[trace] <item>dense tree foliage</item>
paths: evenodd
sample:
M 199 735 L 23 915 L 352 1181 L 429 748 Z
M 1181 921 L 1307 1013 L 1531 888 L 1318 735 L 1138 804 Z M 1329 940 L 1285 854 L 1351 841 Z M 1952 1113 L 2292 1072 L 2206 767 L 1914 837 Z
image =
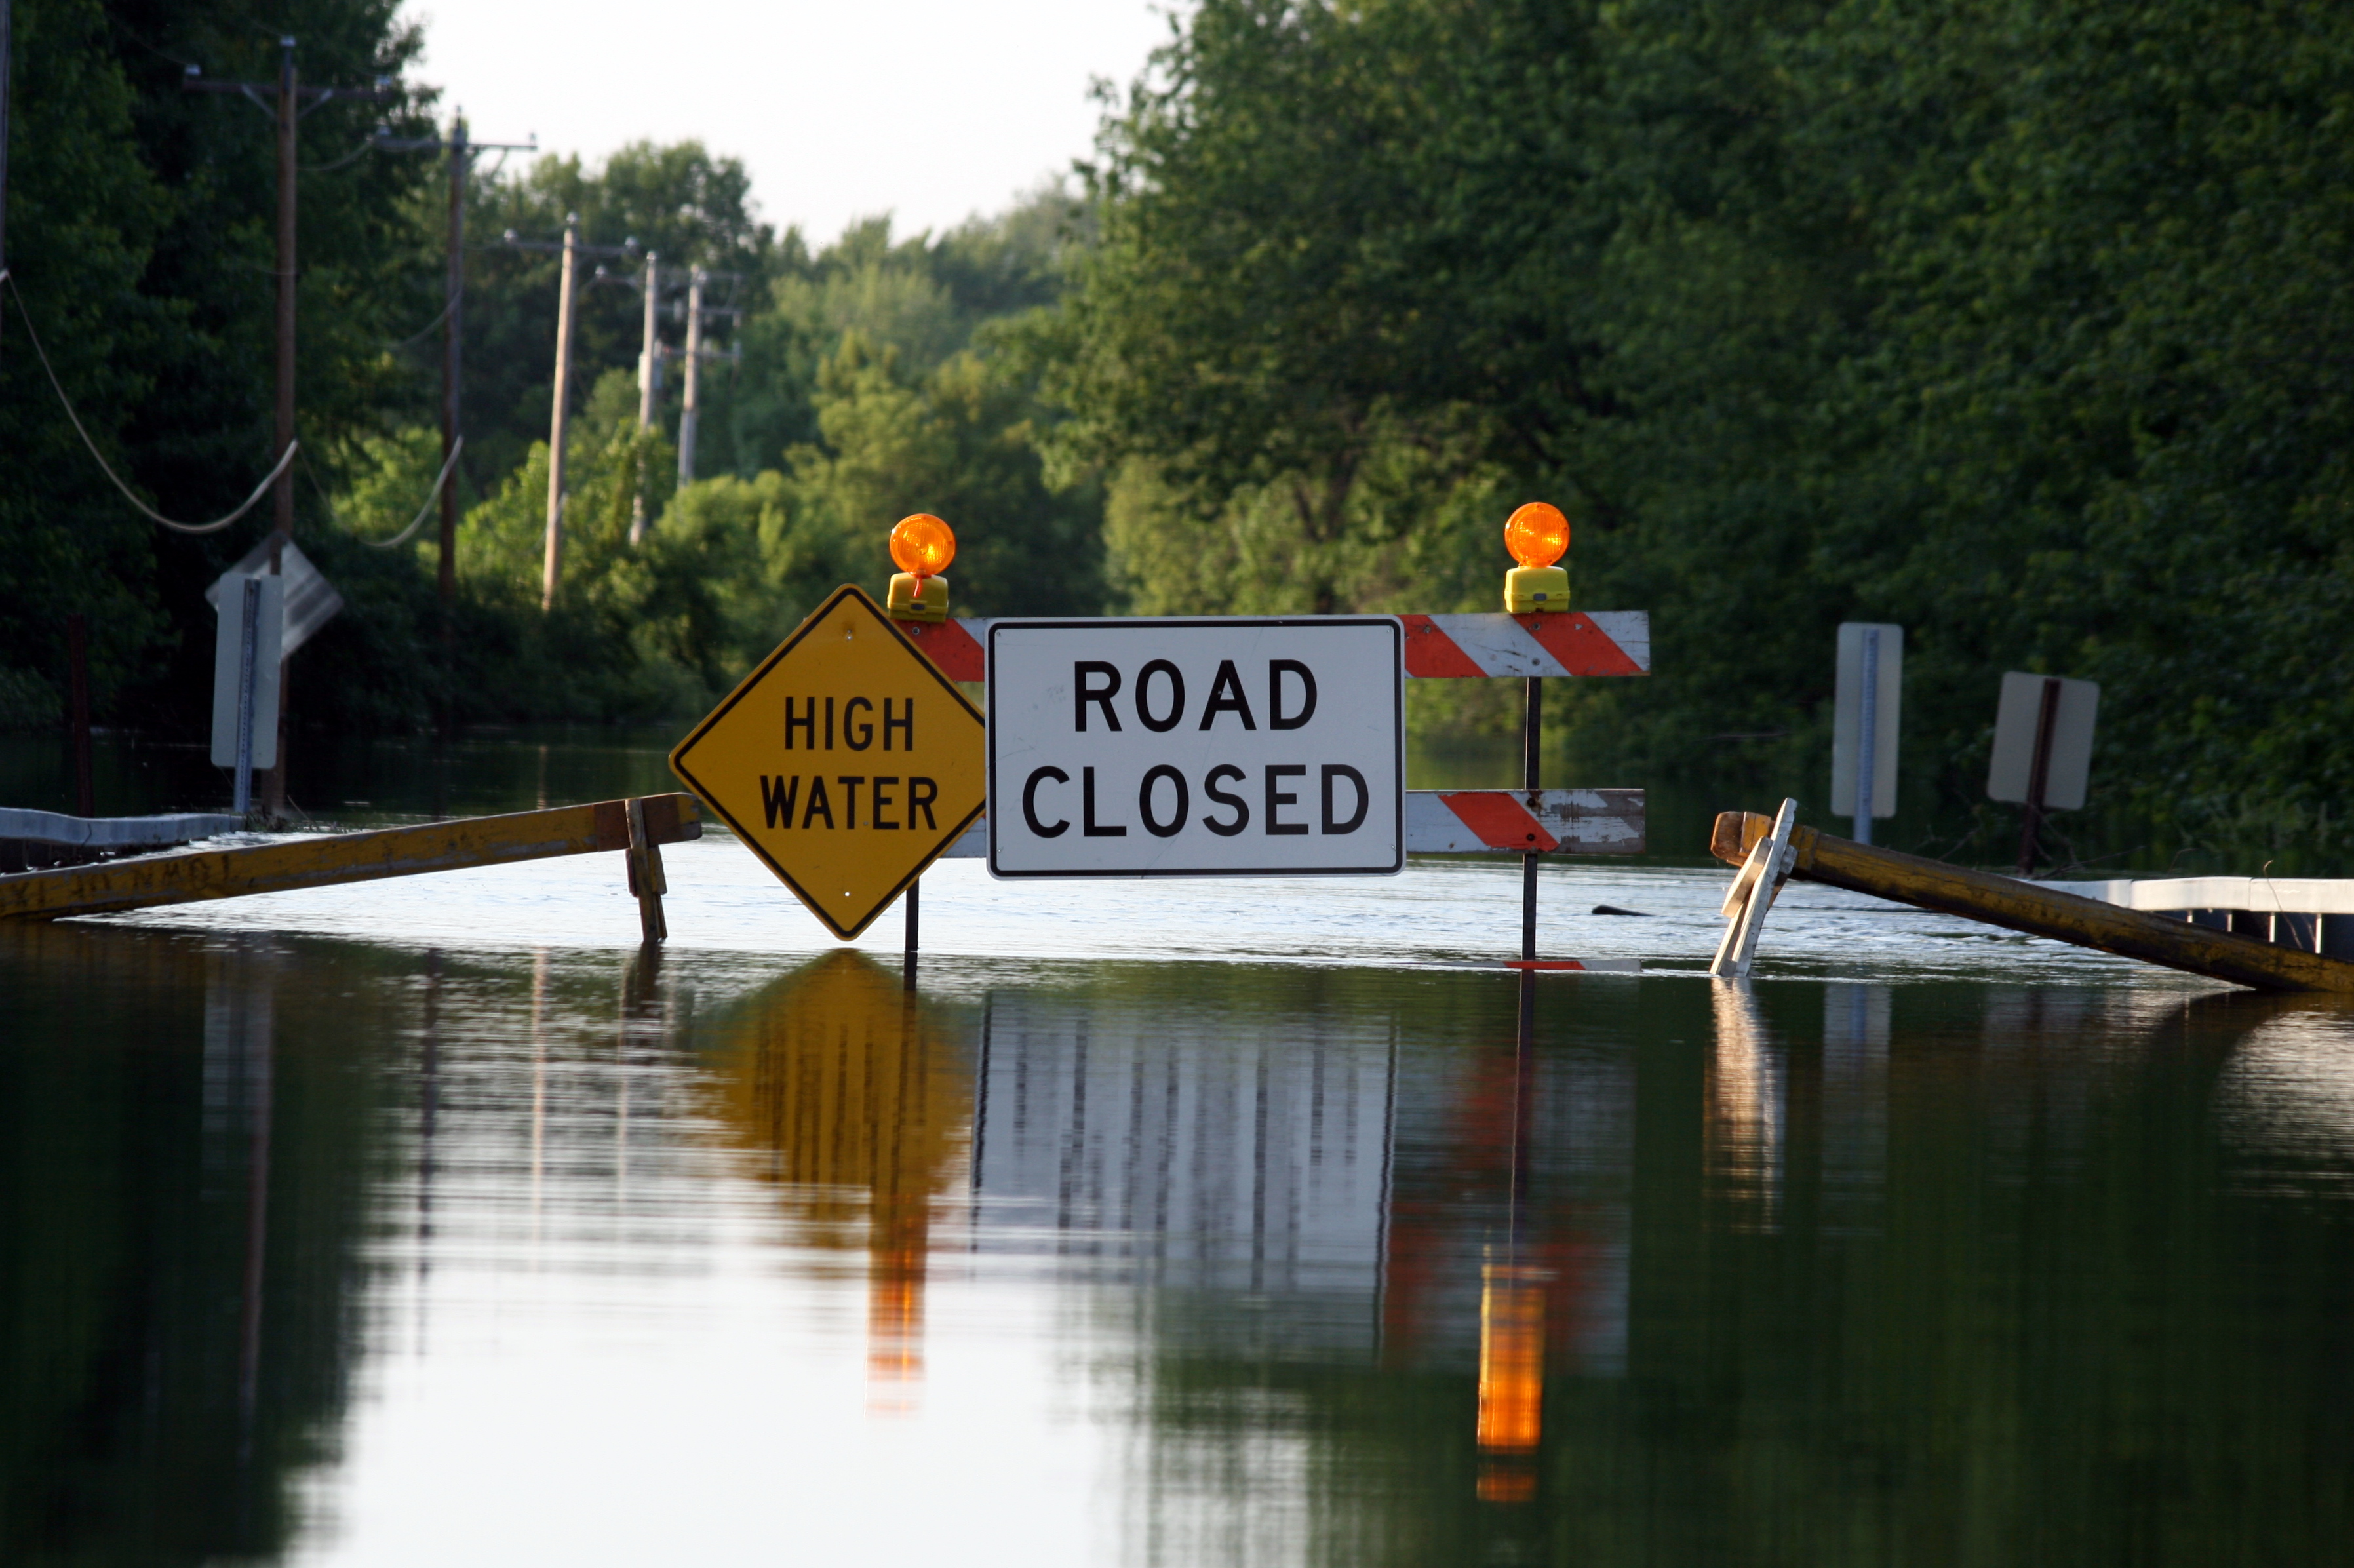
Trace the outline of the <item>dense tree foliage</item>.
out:
M 2347 524 L 2354 18 L 2266 0 L 1204 0 L 1108 114 L 1084 183 L 946 233 L 900 237 L 876 218 L 822 246 L 763 223 L 742 165 L 694 143 L 483 164 L 469 193 L 466 507 L 454 660 L 440 655 L 430 543 L 382 552 L 431 481 L 444 165 L 430 154 L 358 151 L 378 109 L 333 106 L 304 124 L 303 539 L 354 604 L 303 662 L 313 723 L 648 715 L 688 707 L 742 669 L 833 581 L 879 582 L 891 518 L 922 506 L 959 526 L 958 605 L 972 611 L 1485 609 L 1497 596 L 1496 524 L 1516 500 L 1547 495 L 1573 514 L 1577 600 L 1653 611 L 1658 675 L 1561 694 L 1578 769 L 1744 776 L 1819 796 L 1834 625 L 1862 617 L 1908 628 L 1907 798 L 1951 828 L 1977 794 L 2000 670 L 2056 670 L 2105 683 L 2091 841 L 2352 848 L 2331 801 L 2354 778 L 2341 626 L 2354 582 Z M 268 450 L 268 123 L 239 101 L 179 93 L 179 62 L 259 75 L 280 27 L 199 0 L 22 0 L 11 234 L 25 295 L 97 438 L 167 510 L 196 514 L 234 504 Z M 19 718 L 54 712 L 61 612 L 100 611 L 101 683 L 115 717 L 166 726 L 201 712 L 208 618 L 195 596 L 261 526 L 190 542 L 135 524 L 78 450 L 12 328 L 0 351 L 0 705 Z M 567 578 L 555 614 L 536 609 L 557 264 L 500 238 L 553 239 L 571 212 L 593 245 L 638 244 L 582 291 Z M 715 322 L 693 485 L 676 491 L 676 364 L 658 430 L 635 429 L 643 252 L 714 273 Z M 418 46 L 380 0 L 302 0 L 305 71 L 398 74 Z M 1421 721 L 1461 727 L 1504 716 L 1495 693 L 1422 693 Z M 431 97 L 417 89 L 380 117 L 415 133 Z M 665 343 L 684 337 L 675 281 L 662 296 Z

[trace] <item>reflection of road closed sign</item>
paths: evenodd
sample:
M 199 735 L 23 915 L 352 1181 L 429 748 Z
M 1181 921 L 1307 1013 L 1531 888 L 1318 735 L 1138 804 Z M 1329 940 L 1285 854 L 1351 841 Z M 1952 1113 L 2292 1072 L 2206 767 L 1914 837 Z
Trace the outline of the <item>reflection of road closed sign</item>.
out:
M 989 628 L 989 858 L 997 876 L 1391 874 L 1403 866 L 1402 631 L 1394 619 L 999 620 Z

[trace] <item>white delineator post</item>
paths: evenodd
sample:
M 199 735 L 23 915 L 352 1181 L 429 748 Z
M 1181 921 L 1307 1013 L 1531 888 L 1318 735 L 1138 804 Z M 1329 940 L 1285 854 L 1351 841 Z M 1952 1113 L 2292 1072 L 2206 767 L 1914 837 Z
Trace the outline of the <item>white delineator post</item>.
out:
M 239 655 L 237 716 L 234 812 L 242 821 L 251 812 L 258 647 L 262 591 L 260 579 L 249 576 L 243 580 L 240 607 Z
M 1869 844 L 1872 842 L 1872 793 L 1877 764 L 1880 628 L 1867 625 L 1861 631 L 1860 696 L 1855 803 L 1852 834 L 1855 842 Z

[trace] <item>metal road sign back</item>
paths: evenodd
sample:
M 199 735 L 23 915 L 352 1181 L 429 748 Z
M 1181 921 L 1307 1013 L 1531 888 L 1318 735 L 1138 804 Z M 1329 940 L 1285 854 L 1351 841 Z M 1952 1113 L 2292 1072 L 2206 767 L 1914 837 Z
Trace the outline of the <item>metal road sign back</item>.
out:
M 836 591 L 671 753 L 670 767 L 839 938 L 857 936 L 979 816 L 985 800 L 981 715 L 859 588 L 848 585 Z
M 1401 627 L 1394 617 L 993 621 L 989 628 L 990 870 L 999 877 L 1392 874 L 1402 868 L 1405 849 Z

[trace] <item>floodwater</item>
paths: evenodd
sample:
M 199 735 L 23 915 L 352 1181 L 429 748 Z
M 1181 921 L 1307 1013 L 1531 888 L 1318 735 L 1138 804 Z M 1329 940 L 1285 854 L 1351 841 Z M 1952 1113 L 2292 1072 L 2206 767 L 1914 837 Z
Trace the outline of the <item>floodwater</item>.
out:
M 1801 885 L 1775 910 L 1754 982 L 1705 979 L 1725 872 L 1585 863 L 1546 870 L 1547 953 L 1645 959 L 1645 973 L 1517 978 L 1492 967 L 1517 941 L 1517 867 L 1416 861 L 1401 878 L 1303 883 L 994 884 L 970 861 L 928 876 L 919 989 L 902 990 L 896 913 L 853 948 L 831 943 L 741 848 L 720 837 L 669 850 L 671 946 L 641 952 L 617 854 L 0 931 L 0 1562 L 36 1563 L 612 1564 L 2305 1564 L 2354 1552 L 2354 1017 L 2330 1002 L 2262 997 Z

